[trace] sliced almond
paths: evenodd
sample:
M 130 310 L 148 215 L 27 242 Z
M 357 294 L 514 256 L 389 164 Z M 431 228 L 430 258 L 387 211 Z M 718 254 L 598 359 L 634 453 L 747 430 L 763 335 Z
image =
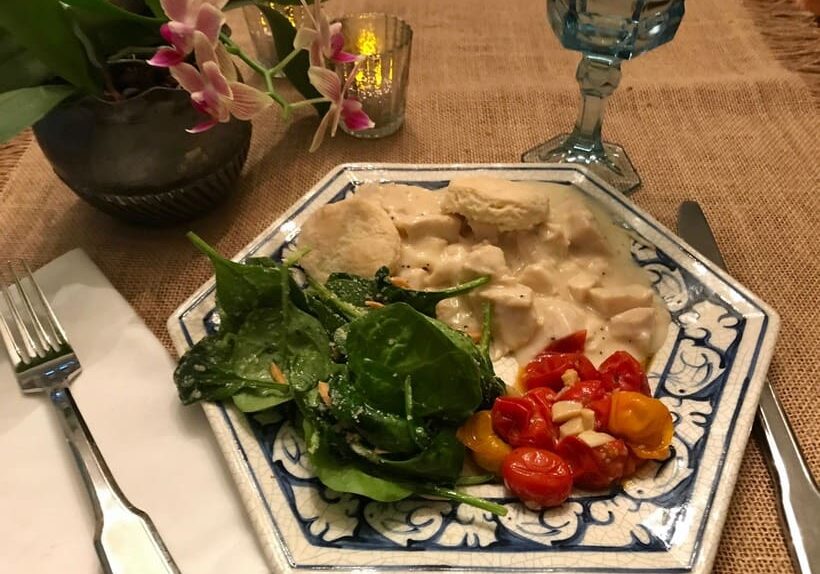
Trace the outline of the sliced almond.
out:
M 331 399 L 329 393 L 329 386 L 327 382 L 321 381 L 317 383 L 317 390 L 319 394 L 321 399 L 325 405 L 325 406 L 330 407 L 331 405 Z
M 288 384 L 284 374 L 275 362 L 272 362 L 270 366 L 270 373 L 273 380 L 277 383 L 285 385 Z
M 365 302 L 364 300 L 364 305 L 370 308 L 375 308 L 373 309 L 384 307 L 384 304 L 380 302 L 371 300 L 366 300 Z
M 572 401 L 558 401 L 553 404 L 552 409 L 552 420 L 556 423 L 563 423 L 581 414 L 583 406 L 580 402 Z
M 576 370 L 572 369 L 568 369 L 560 376 L 563 382 L 565 387 L 569 387 L 575 384 L 581 380 Z
M 564 438 L 568 436 L 573 436 L 585 432 L 582 419 L 579 415 L 562 424 L 559 428 L 560 438 Z
M 590 430 L 586 430 L 578 434 L 578 438 L 592 448 L 594 448 L 615 440 L 615 438 L 607 433 L 603 433 Z
M 410 285 L 406 279 L 399 277 L 393 276 L 389 278 L 389 282 L 393 285 L 397 287 L 405 289 L 409 289 Z
M 595 412 L 590 409 L 585 408 L 580 411 L 580 416 L 585 430 L 594 430 L 595 426 Z

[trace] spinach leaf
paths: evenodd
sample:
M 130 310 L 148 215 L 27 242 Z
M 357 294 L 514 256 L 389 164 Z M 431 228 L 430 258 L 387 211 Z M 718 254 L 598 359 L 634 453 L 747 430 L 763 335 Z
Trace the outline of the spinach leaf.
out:
M 376 299 L 375 281 L 346 273 L 332 273 L 325 284 L 327 288 L 342 300 L 360 307 L 364 307 L 366 301 Z
M 181 401 L 186 405 L 202 400 L 216 401 L 226 399 L 239 393 L 246 392 L 262 397 L 275 397 L 283 402 L 291 398 L 289 386 L 277 383 L 272 380 L 269 373 L 263 377 L 245 376 L 235 370 L 232 358 L 238 339 L 232 334 L 218 334 L 205 337 L 190 349 L 180 360 L 174 374 L 174 379 Z
M 256 308 L 268 306 L 281 307 L 282 275 L 286 270 L 269 259 L 257 258 L 249 260 L 247 264 L 235 262 L 223 257 L 204 241 L 193 233 L 187 233 L 188 237 L 199 250 L 209 257 L 213 265 L 216 278 L 216 292 L 217 302 L 221 310 L 221 328 L 229 331 L 238 329 L 247 313 Z
M 490 352 L 492 321 L 492 307 L 490 303 L 485 303 L 483 309 L 483 317 L 481 337 L 479 344 L 479 348 L 481 352 L 481 363 L 480 365 L 481 373 L 482 400 L 479 409 L 491 409 L 495 399 L 506 393 L 506 384 L 503 380 L 496 376 L 494 370 L 490 356 Z
M 309 287 L 303 291 L 306 300 L 307 310 L 320 321 L 328 334 L 332 336 L 335 331 L 347 323 L 348 319 L 336 311 L 334 307 L 327 303 L 325 299 L 320 296 L 314 288 Z
M 258 396 L 254 394 L 246 392 L 242 392 L 232 396 L 232 400 L 238 409 L 246 413 L 257 413 L 261 411 L 265 411 L 292 399 L 289 395 L 285 397 L 269 396 Z
M 377 272 L 375 278 L 376 300 L 385 303 L 405 302 L 424 315 L 435 318 L 436 314 L 435 308 L 440 301 L 467 293 L 489 282 L 491 278 L 487 276 L 483 276 L 447 289 L 434 291 L 420 291 L 402 288 L 393 284 L 390 279 L 390 273 L 388 267 L 382 267 Z
M 405 414 L 405 398 L 404 381 L 409 377 L 411 382 L 413 414 L 416 418 L 435 417 L 459 422 L 471 415 L 481 401 L 481 353 L 467 337 L 436 320 L 425 316 L 406 303 L 396 303 L 374 310 L 351 322 L 346 342 L 349 368 L 366 401 L 376 408 L 392 414 Z
M 382 471 L 398 476 L 434 482 L 454 483 L 461 472 L 465 454 L 465 447 L 457 440 L 454 429 L 444 429 L 434 436 L 430 445 L 418 454 L 410 458 L 401 460 L 386 455 L 379 458 L 377 464 Z
M 330 408 L 337 420 L 345 427 L 353 429 L 375 448 L 394 453 L 415 453 L 428 444 L 430 439 L 425 429 L 414 425 L 407 417 L 381 411 L 368 403 L 357 386 L 350 381 L 346 373 L 341 372 L 330 378 L 329 385 L 331 401 Z
M 310 459 L 317 476 L 324 485 L 338 492 L 344 492 L 362 495 L 377 501 L 386 502 L 401 500 L 412 494 L 412 490 L 396 482 L 369 474 L 353 462 L 342 460 L 331 446 L 331 442 L 327 440 L 327 434 L 333 431 L 315 427 L 309 420 L 305 419 L 303 426 Z

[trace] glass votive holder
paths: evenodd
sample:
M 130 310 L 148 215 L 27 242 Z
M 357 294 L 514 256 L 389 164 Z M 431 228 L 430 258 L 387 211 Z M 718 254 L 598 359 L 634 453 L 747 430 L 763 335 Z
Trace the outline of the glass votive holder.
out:
M 404 122 L 413 30 L 407 23 L 395 16 L 378 13 L 365 13 L 343 17 L 337 21 L 342 22 L 342 33 L 345 39 L 344 50 L 362 56 L 363 60 L 359 64 L 347 96 L 355 98 L 362 104 L 363 109 L 375 124 L 373 128 L 354 132 L 345 128 L 344 123 L 340 124 L 342 130 L 357 138 L 379 138 L 394 134 Z M 345 82 L 354 69 L 353 63 L 337 64 L 337 72 Z
M 268 68 L 275 66 L 280 60 L 275 44 L 272 31 L 268 21 L 259 8 L 253 5 L 245 5 L 243 10 L 249 34 L 257 54 L 258 60 Z M 300 26 L 305 17 L 303 8 L 298 5 L 286 4 L 272 1 L 267 3 L 267 7 L 278 12 L 290 21 L 296 27 Z

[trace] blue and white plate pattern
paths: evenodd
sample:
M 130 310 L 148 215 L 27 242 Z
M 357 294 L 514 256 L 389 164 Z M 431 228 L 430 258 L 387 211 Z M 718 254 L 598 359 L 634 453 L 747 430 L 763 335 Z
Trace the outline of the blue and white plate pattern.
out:
M 649 368 L 653 393 L 670 408 L 675 421 L 674 456 L 664 463 L 650 463 L 614 493 L 575 493 L 562 507 L 538 512 L 527 509 L 498 485 L 471 486 L 469 491 L 507 506 L 505 518 L 447 501 L 413 498 L 389 504 L 331 491 L 314 478 L 301 438 L 287 422 L 263 429 L 232 408 L 212 403 L 204 407 L 273 569 L 283 573 L 315 570 L 389 572 L 579 572 L 624 573 L 657 572 L 709 572 L 779 326 L 777 313 L 613 189 L 582 168 L 564 165 L 346 165 L 336 168 L 236 257 L 276 256 L 297 237 L 301 223 L 317 207 L 343 198 L 363 182 L 399 182 L 440 189 L 457 175 L 482 173 L 513 180 L 561 182 L 573 186 L 600 203 L 633 234 L 633 258 L 653 275 L 655 287 L 669 308 L 673 322 L 666 340 Z M 168 327 L 180 354 L 215 326 L 213 282 L 208 282 L 169 318 Z

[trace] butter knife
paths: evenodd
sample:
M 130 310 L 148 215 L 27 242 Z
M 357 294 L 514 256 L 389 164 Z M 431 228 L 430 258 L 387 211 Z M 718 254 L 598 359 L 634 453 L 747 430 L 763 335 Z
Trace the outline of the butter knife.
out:
M 820 494 L 780 402 L 770 382 L 766 378 L 761 394 L 757 419 L 754 432 L 762 444 L 762 450 L 777 490 L 781 522 L 794 566 L 803 574 L 820 574 Z M 681 204 L 678 214 L 678 234 L 698 251 L 724 270 L 726 266 L 702 209 L 697 202 L 686 201 Z

